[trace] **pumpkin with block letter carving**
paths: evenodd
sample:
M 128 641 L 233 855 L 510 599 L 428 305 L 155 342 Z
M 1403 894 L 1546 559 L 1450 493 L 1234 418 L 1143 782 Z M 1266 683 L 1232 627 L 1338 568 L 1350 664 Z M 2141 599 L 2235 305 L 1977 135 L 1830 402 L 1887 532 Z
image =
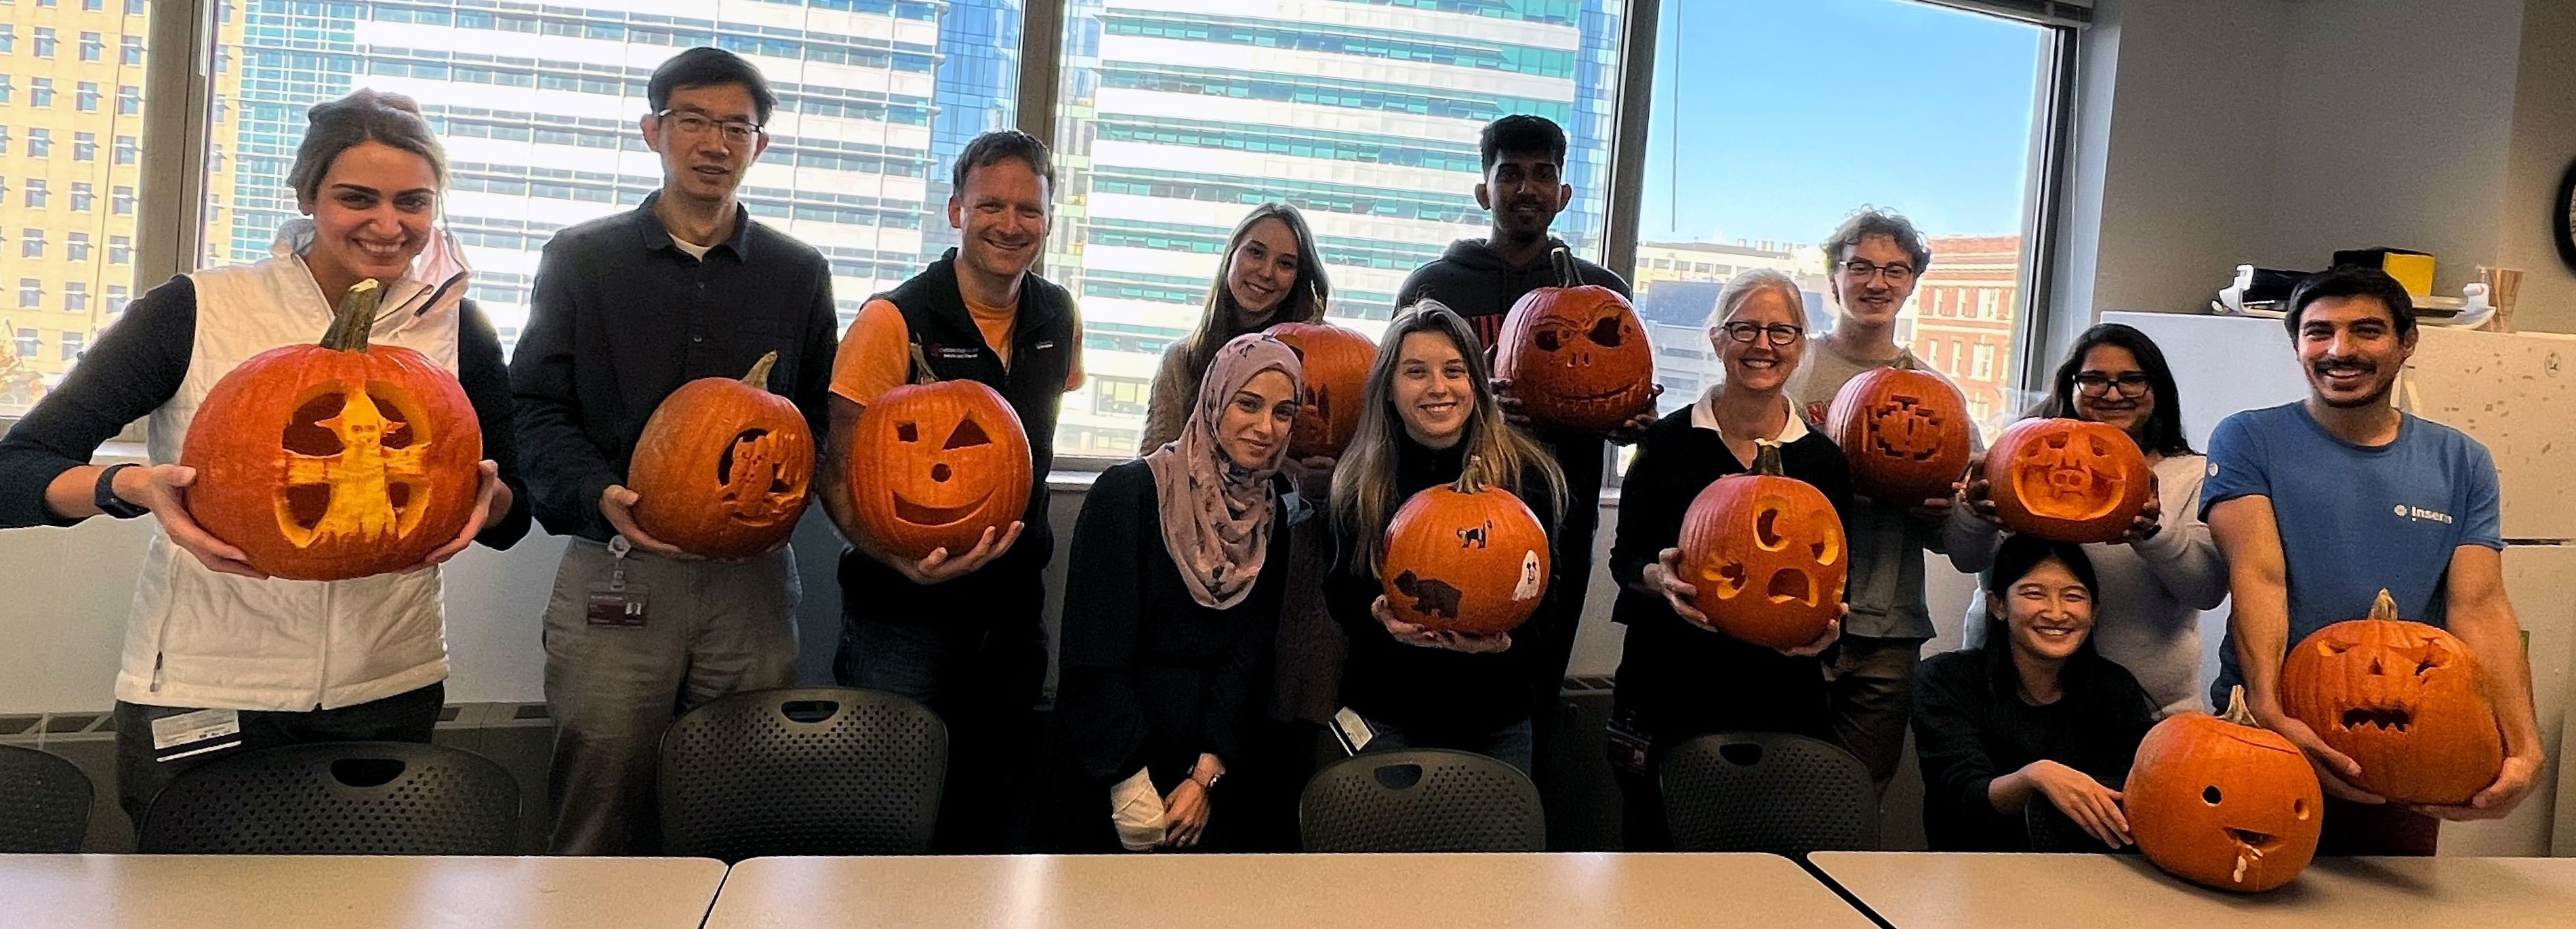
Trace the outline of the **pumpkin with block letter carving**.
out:
M 1829 406 L 1826 431 L 1848 460 L 1855 492 L 1881 505 L 1913 506 L 1927 500 L 1948 497 L 1969 464 L 1973 426 L 1964 396 L 1949 381 L 1931 372 L 1881 367 L 1861 373 L 1845 383 Z

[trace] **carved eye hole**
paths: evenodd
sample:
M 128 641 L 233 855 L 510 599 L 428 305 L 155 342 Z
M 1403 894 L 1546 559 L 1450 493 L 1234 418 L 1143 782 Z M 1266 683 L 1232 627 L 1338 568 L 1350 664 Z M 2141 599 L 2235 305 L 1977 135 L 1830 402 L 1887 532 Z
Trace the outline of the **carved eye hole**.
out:
M 1542 328 L 1537 330 L 1533 337 L 1534 342 L 1542 351 L 1553 352 L 1560 350 L 1563 346 L 1563 333 L 1553 328 Z
M 896 429 L 898 440 L 905 443 L 913 443 L 919 441 L 919 432 L 917 423 L 909 422 L 899 423 Z
M 2216 785 L 2205 786 L 2201 794 L 2205 804 L 2212 806 L 2216 806 L 2220 804 L 2223 798 L 2222 793 Z
M 1589 339 L 1599 346 L 1614 348 L 1619 346 L 1622 338 L 1622 328 L 1620 319 L 1614 315 L 1599 319 L 1588 333 Z
M 345 405 L 347 396 L 336 391 L 313 397 L 297 409 L 281 437 L 283 448 L 295 454 L 313 457 L 335 457 L 343 453 L 345 447 L 336 433 L 320 423 L 338 415 Z
M 991 444 L 991 440 L 984 430 L 972 418 L 962 420 L 943 445 L 943 451 Z

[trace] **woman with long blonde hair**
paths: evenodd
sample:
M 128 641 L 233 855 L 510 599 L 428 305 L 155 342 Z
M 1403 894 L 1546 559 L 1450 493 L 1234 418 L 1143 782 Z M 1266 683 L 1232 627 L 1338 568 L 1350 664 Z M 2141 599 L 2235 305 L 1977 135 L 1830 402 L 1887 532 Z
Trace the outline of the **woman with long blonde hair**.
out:
M 1211 282 L 1200 321 L 1190 335 L 1168 345 L 1149 393 L 1147 419 L 1138 453 L 1150 453 L 1179 437 L 1198 395 L 1200 381 L 1219 348 L 1238 336 L 1284 322 L 1321 322 L 1332 290 L 1311 230 L 1295 206 L 1274 202 L 1256 207 L 1241 220 L 1229 238 L 1215 281 Z

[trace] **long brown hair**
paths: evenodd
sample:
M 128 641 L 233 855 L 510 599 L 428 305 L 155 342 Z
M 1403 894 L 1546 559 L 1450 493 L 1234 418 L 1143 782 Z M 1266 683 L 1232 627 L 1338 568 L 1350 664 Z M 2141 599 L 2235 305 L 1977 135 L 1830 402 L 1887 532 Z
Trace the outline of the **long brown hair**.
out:
M 1535 469 L 1549 494 L 1550 511 L 1538 514 L 1551 528 L 1561 519 L 1566 493 L 1562 470 L 1540 445 L 1507 423 L 1492 391 L 1490 365 L 1470 324 L 1440 302 L 1424 298 L 1397 316 L 1388 326 L 1380 341 L 1354 438 L 1336 465 L 1329 502 L 1335 532 L 1358 546 L 1355 563 L 1374 575 L 1382 553 L 1382 533 L 1404 501 L 1397 482 L 1397 454 L 1405 432 L 1391 392 L 1401 357 L 1401 344 L 1409 334 L 1435 332 L 1449 339 L 1467 363 L 1474 405 L 1460 440 L 1468 457 L 1483 457 L 1493 484 L 1526 500 L 1525 478 Z
M 1254 330 L 1243 321 L 1244 314 L 1227 283 L 1234 255 L 1260 221 L 1276 218 L 1290 230 L 1298 250 L 1297 279 L 1264 325 L 1281 322 L 1318 322 L 1323 319 L 1330 294 L 1330 284 L 1310 228 L 1294 206 L 1272 201 L 1256 207 L 1242 219 L 1230 235 L 1203 306 L 1202 318 L 1187 339 L 1185 372 L 1205 372 L 1217 349 L 1235 337 Z

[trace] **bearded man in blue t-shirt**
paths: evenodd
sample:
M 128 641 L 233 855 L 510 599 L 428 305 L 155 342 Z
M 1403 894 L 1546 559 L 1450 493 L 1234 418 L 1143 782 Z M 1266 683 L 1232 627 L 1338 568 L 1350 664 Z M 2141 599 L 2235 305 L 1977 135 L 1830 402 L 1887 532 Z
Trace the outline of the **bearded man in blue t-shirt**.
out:
M 2544 760 L 2518 622 L 2503 587 L 2499 495 L 2495 467 L 2487 448 L 2455 429 L 2404 413 L 2391 402 L 2395 382 L 2418 340 L 2409 296 L 2395 280 L 2377 269 L 2344 266 L 2309 276 L 2295 288 L 2286 322 L 2311 389 L 2306 401 L 2231 415 L 2213 433 L 2203 494 L 2204 515 L 2229 566 L 2234 607 L 2213 700 L 2224 707 L 2229 689 L 2240 682 L 2256 719 L 2300 746 L 2315 766 L 2328 797 L 2320 855 L 2433 854 L 2440 821 L 2503 818 L 2531 791 Z M 2282 709 L 2280 671 L 2287 648 L 2325 625 L 2366 616 L 2381 589 L 2391 593 L 2403 618 L 2445 627 L 2465 642 L 2488 675 L 2506 755 L 2500 776 L 2463 806 L 2437 807 L 2392 803 L 2353 786 L 2360 767 Z

